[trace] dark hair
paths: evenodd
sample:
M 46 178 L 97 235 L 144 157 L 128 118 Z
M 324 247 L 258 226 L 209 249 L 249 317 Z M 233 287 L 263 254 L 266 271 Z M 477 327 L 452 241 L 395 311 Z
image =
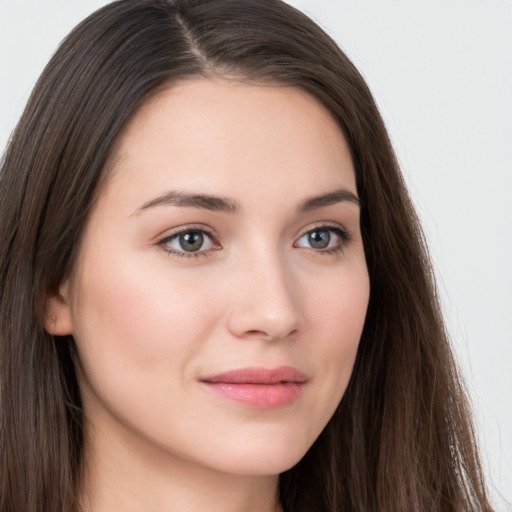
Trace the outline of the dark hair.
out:
M 120 132 L 137 109 L 159 91 L 185 79 L 217 76 L 251 82 L 273 83 L 299 87 L 322 102 L 338 122 L 349 144 L 355 168 L 358 193 L 362 201 L 361 225 L 372 293 L 351 382 L 336 412 L 316 442 L 297 465 L 281 475 L 280 496 L 285 509 L 296 512 L 335 511 L 490 511 L 467 404 L 444 330 L 431 269 L 420 227 L 407 193 L 383 123 L 371 95 L 360 74 L 333 41 L 312 20 L 278 0 L 124 0 L 111 3 L 86 19 L 65 39 L 41 75 L 0 165 L 0 508 L 1 512 L 77 511 L 82 475 L 83 422 L 80 395 L 74 369 L 75 345 L 71 337 L 52 337 L 43 330 L 45 297 L 67 277 L 73 267 L 84 227 Z

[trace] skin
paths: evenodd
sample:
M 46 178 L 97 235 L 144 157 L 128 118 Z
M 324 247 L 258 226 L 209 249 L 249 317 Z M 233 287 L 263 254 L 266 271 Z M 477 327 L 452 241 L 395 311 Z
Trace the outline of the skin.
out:
M 186 81 L 160 93 L 137 112 L 117 142 L 111 174 L 100 192 L 87 225 L 74 271 L 55 296 L 48 298 L 48 332 L 74 335 L 79 353 L 78 377 L 82 393 L 87 432 L 85 508 L 97 512 L 116 510 L 138 512 L 150 510 L 248 512 L 275 511 L 279 474 L 299 461 L 318 436 L 337 407 L 350 378 L 368 304 L 369 281 L 359 226 L 359 205 L 339 194 L 328 205 L 310 204 L 310 209 L 297 210 L 308 199 L 342 190 L 356 195 L 355 176 L 347 144 L 332 116 L 314 99 L 296 88 L 243 84 L 224 81 Z M 203 377 L 239 368 L 270 367 L 292 366 L 308 376 L 298 399 L 281 407 L 262 410 L 213 393 L 200 382 Z M 215 195 L 236 203 L 237 211 L 218 211 L 193 205 L 159 203 L 154 200 L 171 191 Z M 181 248 L 177 229 L 204 230 L 202 246 L 193 254 Z M 313 246 L 308 233 L 314 231 L 331 240 L 326 248 Z M 336 228 L 348 233 L 348 240 L 336 233 Z

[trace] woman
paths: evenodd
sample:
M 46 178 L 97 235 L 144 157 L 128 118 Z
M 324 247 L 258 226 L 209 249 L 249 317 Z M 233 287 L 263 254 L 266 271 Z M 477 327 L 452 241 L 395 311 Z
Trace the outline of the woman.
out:
M 1 379 L 1 510 L 255 510 L 260 511 L 489 510 L 467 407 L 445 335 L 421 233 L 378 111 L 361 76 L 335 44 L 310 20 L 287 5 L 273 0 L 128 0 L 113 3 L 89 17 L 68 36 L 42 74 L 5 155 L 0 176 Z

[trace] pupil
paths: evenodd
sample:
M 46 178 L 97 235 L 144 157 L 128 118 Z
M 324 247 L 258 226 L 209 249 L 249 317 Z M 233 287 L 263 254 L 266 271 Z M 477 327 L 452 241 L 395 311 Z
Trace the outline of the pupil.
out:
M 321 249 L 325 248 L 329 245 L 330 239 L 330 233 L 327 231 L 313 231 L 308 236 L 311 247 Z
M 198 232 L 191 232 L 180 235 L 179 242 L 182 249 L 186 251 L 193 252 L 198 250 L 202 247 L 204 238 L 202 234 Z

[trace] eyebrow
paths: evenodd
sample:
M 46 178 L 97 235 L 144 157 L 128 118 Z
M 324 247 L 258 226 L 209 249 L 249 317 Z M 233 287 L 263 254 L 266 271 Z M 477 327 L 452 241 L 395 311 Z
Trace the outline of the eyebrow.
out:
M 361 207 L 361 201 L 355 194 L 348 190 L 343 188 L 341 188 L 331 192 L 317 196 L 312 197 L 305 200 L 298 206 L 297 211 L 301 213 L 307 212 L 321 208 L 327 207 L 339 203 L 348 201 L 360 207 Z
M 188 207 L 233 214 L 239 214 L 242 210 L 240 203 L 233 199 L 220 196 L 179 191 L 169 191 L 145 203 L 132 214 L 137 215 L 150 208 L 161 206 L 169 206 Z M 303 213 L 330 206 L 339 203 L 348 201 L 360 207 L 362 203 L 357 196 L 349 190 L 341 188 L 328 193 L 308 198 L 301 202 L 297 208 L 298 213 Z
M 178 191 L 170 191 L 145 203 L 134 212 L 134 216 L 147 209 L 158 206 L 173 206 L 197 208 L 206 210 L 215 211 L 233 214 L 238 214 L 241 210 L 241 205 L 235 200 L 219 196 Z

